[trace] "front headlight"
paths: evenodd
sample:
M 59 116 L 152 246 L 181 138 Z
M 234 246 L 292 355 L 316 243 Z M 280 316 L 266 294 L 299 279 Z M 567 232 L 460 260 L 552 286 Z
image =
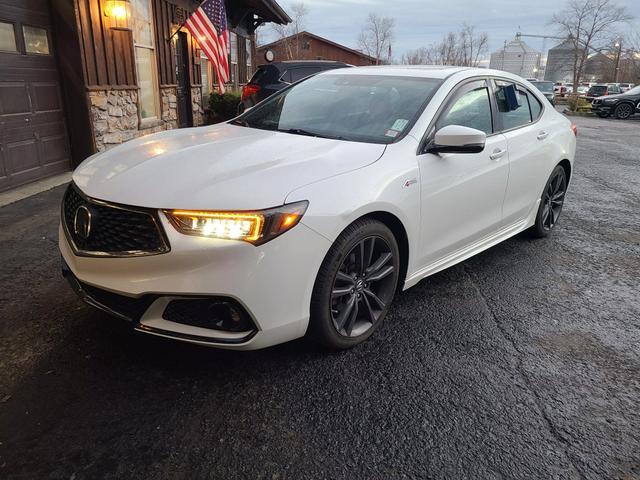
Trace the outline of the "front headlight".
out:
M 231 240 L 242 240 L 257 245 L 267 242 L 297 225 L 308 207 L 308 201 L 301 201 L 266 210 L 252 211 L 201 211 L 179 210 L 164 210 L 165 214 L 176 229 L 183 234 Z
M 605 99 L 601 101 L 605 104 L 613 104 L 619 101 L 617 100 L 619 99 Z

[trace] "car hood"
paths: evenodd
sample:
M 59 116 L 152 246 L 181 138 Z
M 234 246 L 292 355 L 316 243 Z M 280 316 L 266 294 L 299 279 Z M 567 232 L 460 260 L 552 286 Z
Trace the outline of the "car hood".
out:
M 227 124 L 219 124 L 213 126 L 167 131 L 133 140 L 87 159 L 74 171 L 73 180 L 84 193 L 94 198 L 118 203 L 151 208 L 245 210 L 266 208 L 282 204 L 288 193 L 299 187 L 365 166 L 378 160 L 385 150 L 385 145 L 343 141 L 248 128 Z

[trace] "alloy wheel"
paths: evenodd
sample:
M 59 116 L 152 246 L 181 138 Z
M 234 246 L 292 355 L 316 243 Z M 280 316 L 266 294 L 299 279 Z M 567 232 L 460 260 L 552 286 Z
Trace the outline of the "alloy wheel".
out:
M 370 236 L 359 241 L 345 257 L 335 277 L 331 293 L 331 315 L 335 329 L 340 335 L 348 337 L 357 337 L 369 330 L 380 318 L 386 307 L 392 299 L 395 287 L 394 272 L 397 268 L 397 261 L 394 257 L 391 248 L 383 238 L 378 236 Z
M 566 177 L 563 170 L 559 170 L 552 178 L 549 182 L 543 197 L 543 202 L 542 223 L 544 230 L 549 231 L 553 228 L 559 217 L 562 209 L 566 191 Z
M 629 118 L 632 114 L 632 108 L 629 104 L 623 103 L 616 108 L 615 114 L 618 119 L 625 119 Z

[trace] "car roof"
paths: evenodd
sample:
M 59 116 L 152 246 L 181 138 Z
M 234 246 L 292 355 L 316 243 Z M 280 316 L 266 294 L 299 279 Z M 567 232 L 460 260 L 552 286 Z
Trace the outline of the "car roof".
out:
M 347 75 L 377 75 L 400 76 L 437 79 L 443 80 L 455 75 L 465 78 L 491 76 L 496 77 L 500 77 L 517 81 L 527 81 L 521 77 L 504 71 L 491 69 L 467 67 L 432 65 L 386 65 L 382 66 L 366 66 L 356 67 L 339 71 L 340 74 Z M 335 71 L 324 71 L 317 75 L 328 75 L 335 74 Z

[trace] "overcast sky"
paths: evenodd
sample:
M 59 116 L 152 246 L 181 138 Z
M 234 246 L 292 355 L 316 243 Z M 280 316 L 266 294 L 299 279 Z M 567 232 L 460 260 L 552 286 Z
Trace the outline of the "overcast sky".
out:
M 507 41 L 512 39 L 518 30 L 530 34 L 553 34 L 553 28 L 548 23 L 553 14 L 564 6 L 564 0 L 404 0 L 303 0 L 309 11 L 304 24 L 308 31 L 353 48 L 357 48 L 357 37 L 369 12 L 396 18 L 395 39 L 392 45 L 393 55 L 397 60 L 408 50 L 428 45 L 441 39 L 446 32 L 458 30 L 464 21 L 476 26 L 477 30 L 489 33 L 490 51 L 498 49 Z M 626 6 L 636 18 L 633 26 L 638 29 L 640 14 L 640 0 L 618 0 L 617 4 Z M 527 43 L 538 50 L 542 49 L 543 39 L 524 38 Z M 278 0 L 279 4 L 289 12 L 289 6 L 300 0 Z M 262 30 L 261 44 L 270 38 L 268 26 Z M 553 46 L 555 40 L 548 40 L 546 48 Z M 632 27 L 623 27 L 627 32 Z

